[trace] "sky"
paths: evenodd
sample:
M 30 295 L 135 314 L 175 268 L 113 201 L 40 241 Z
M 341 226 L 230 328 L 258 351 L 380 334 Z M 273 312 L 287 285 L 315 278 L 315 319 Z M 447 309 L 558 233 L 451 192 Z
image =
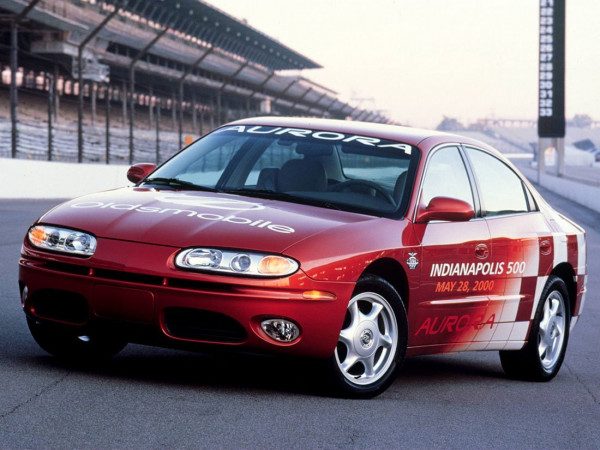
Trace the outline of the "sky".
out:
M 336 91 L 346 100 L 362 99 L 362 107 L 382 110 L 396 121 L 413 126 L 435 127 L 445 115 L 458 118 L 467 124 L 483 117 L 535 119 L 537 112 L 538 28 L 539 0 L 208 0 L 211 4 L 255 27 L 321 64 L 324 68 L 303 71 L 303 75 Z M 566 117 L 584 113 L 600 121 L 600 0 L 568 0 L 566 18 Z

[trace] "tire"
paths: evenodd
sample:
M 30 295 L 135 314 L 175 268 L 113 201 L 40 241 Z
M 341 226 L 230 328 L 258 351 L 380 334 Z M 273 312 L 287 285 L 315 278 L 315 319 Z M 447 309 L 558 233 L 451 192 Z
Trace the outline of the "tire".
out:
M 84 335 L 66 327 L 42 322 L 27 316 L 27 323 L 32 336 L 38 345 L 48 353 L 66 362 L 84 364 L 91 364 L 105 362 L 109 360 L 123 349 L 127 345 L 125 341 L 100 330 L 95 330 Z
M 408 324 L 405 307 L 399 294 L 390 283 L 379 277 L 370 275 L 362 278 L 358 281 L 352 298 L 349 303 L 337 346 L 329 363 L 330 376 L 336 394 L 351 398 L 369 398 L 379 395 L 393 382 L 406 353 Z
M 500 361 L 505 372 L 510 378 L 533 381 L 549 381 L 555 377 L 561 367 L 567 347 L 569 336 L 570 323 L 568 290 L 563 280 L 555 276 L 550 276 L 543 291 L 532 323 L 528 341 L 522 350 L 514 351 L 500 351 Z

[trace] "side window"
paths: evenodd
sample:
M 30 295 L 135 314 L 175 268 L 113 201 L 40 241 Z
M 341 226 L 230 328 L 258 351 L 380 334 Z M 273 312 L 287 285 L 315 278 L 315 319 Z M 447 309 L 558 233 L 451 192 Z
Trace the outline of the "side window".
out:
M 475 210 L 472 190 L 464 162 L 457 147 L 445 147 L 435 152 L 431 157 L 427 166 L 427 172 L 424 179 L 421 201 L 424 205 L 428 205 L 432 198 L 440 196 L 455 198 L 469 203 Z
M 482 207 L 485 216 L 492 216 L 506 214 L 525 212 L 529 210 L 524 186 L 521 180 L 511 168 L 495 157 L 483 151 L 472 148 L 466 148 L 480 187 L 480 193 L 482 200 Z

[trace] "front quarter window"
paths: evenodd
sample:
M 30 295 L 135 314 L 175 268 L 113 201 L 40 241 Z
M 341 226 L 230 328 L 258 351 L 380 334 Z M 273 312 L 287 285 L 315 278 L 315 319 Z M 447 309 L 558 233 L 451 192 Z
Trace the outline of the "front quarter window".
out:
M 465 165 L 457 146 L 447 146 L 439 149 L 432 154 L 428 162 L 422 190 L 421 203 L 426 207 L 433 198 L 440 196 L 453 198 L 467 202 L 475 210 L 472 190 Z

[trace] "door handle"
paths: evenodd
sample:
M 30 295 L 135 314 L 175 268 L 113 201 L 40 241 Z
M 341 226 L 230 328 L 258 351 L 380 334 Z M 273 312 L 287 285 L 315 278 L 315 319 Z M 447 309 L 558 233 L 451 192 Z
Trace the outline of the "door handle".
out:
M 482 259 L 486 259 L 489 255 L 489 250 L 487 245 L 483 243 L 481 243 L 475 246 L 475 254 L 477 258 Z
M 550 240 L 546 239 L 543 240 L 539 242 L 540 250 L 541 254 L 546 255 L 550 254 L 552 250 L 552 245 Z

